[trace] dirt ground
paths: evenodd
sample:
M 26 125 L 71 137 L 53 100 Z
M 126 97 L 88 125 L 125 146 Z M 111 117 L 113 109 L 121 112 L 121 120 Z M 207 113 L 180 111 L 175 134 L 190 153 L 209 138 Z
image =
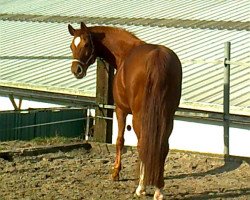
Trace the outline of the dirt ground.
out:
M 138 183 L 138 156 L 135 149 L 130 148 L 123 155 L 123 168 L 121 174 L 121 180 L 117 182 L 111 181 L 111 171 L 114 161 L 114 151 L 109 149 L 105 145 L 101 148 L 96 145 L 92 146 L 92 150 L 87 150 L 83 148 L 74 150 L 67 152 L 48 153 L 35 156 L 21 156 L 17 154 L 9 158 L 8 157 L 0 158 L 0 200 L 17 199 L 35 199 L 53 199 L 68 200 L 73 199 L 100 200 L 139 199 L 133 195 Z M 164 193 L 167 199 L 203 200 L 204 199 L 250 199 L 250 169 L 249 162 L 245 161 L 229 161 L 225 163 L 222 159 L 206 155 L 202 155 L 184 152 L 171 151 L 165 165 L 165 182 Z M 145 200 L 152 199 L 154 190 L 151 186 L 147 191 L 148 194 L 140 199 Z M 13 149 L 13 143 L 0 143 L 2 151 L 8 149 Z M 31 147 L 24 143 L 15 142 L 15 147 Z

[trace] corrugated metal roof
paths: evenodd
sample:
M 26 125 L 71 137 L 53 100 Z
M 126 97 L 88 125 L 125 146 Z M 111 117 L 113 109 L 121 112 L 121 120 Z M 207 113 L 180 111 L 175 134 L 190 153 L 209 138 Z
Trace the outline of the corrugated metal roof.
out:
M 66 23 L 64 22 L 75 23 L 79 23 L 84 20 L 86 23 L 97 24 L 103 24 L 110 25 L 108 24 L 116 25 L 114 24 L 125 25 L 139 25 L 155 27 L 171 27 L 180 28 L 178 27 L 187 28 L 193 28 L 198 29 L 196 28 L 207 29 L 215 29 L 222 30 L 226 29 L 231 30 L 245 30 L 250 31 L 249 22 L 238 22 L 240 21 L 235 22 L 231 21 L 199 20 L 194 19 L 192 20 L 184 19 L 186 20 L 178 19 L 169 19 L 147 18 L 129 18 L 111 17 L 107 18 L 97 17 L 70 16 L 50 15 L 51 16 L 44 15 L 22 14 L 12 14 L 4 13 L 0 15 L 0 20 L 10 21 L 14 21 L 49 22 Z
M 18 87 L 81 95 L 95 96 L 95 72 L 96 66 L 94 65 L 89 68 L 87 77 L 81 80 L 75 79 L 70 71 L 71 60 L 61 58 L 62 56 L 70 57 L 71 53 L 69 47 L 70 42 L 72 38 L 68 33 L 66 23 L 49 23 L 9 21 L 4 21 L 0 20 L 1 39 L 0 66 L 0 85 L 12 85 Z M 245 30 L 227 30 L 157 27 L 128 25 L 116 25 L 116 26 L 121 27 L 133 32 L 139 37 L 147 42 L 161 44 L 165 45 L 173 49 L 178 55 L 183 63 L 183 85 L 182 106 L 222 111 L 223 83 L 223 64 L 195 64 L 187 61 L 195 59 L 212 60 L 218 60 L 223 62 L 224 56 L 224 42 L 228 41 L 232 41 L 232 60 L 246 63 L 250 63 L 250 40 L 249 31 Z M 246 7 L 250 5 L 249 1 L 242 1 L 240 5 L 235 1 L 189 1 L 185 2 L 185 9 L 180 5 L 180 1 L 130 1 L 132 5 L 127 5 L 128 1 L 115 1 L 86 1 L 80 5 L 79 1 L 72 1 L 68 2 L 60 0 L 52 1 L 37 1 L 36 3 L 24 0 L 20 6 L 21 1 L 7 2 L 0 7 L 0 13 L 17 13 L 51 15 L 83 15 L 105 17 L 138 17 L 171 18 L 171 17 L 186 19 L 217 20 L 233 20 L 247 22 L 247 14 Z M 250 67 L 246 66 L 232 65 L 231 74 L 231 108 L 233 113 L 250 113 Z M 216 12 L 212 12 L 210 19 L 208 13 L 209 9 L 220 9 Z M 58 57 L 61 59 L 38 59 L 42 57 Z M 128 10 L 133 6 L 135 7 L 133 12 Z M 118 9 L 122 2 L 126 5 Z M 166 7 L 171 8 L 168 13 Z M 82 8 L 85 12 L 80 12 Z M 191 8 L 194 12 L 189 12 Z M 227 11 L 227 15 L 222 11 Z M 80 25 L 72 24 L 76 27 Z M 12 57 L 16 59 L 8 59 Z M 164 12 L 159 12 L 164 9 Z
M 176 1 L 154 0 L 111 0 L 107 1 L 97 0 L 86 0 L 82 1 L 76 0 L 67 1 L 59 0 L 55 0 L 51 1 L 47 0 L 16 0 L 15 2 L 11 1 L 4 1 L 1 4 L 0 13 L 14 13 L 31 14 L 52 15 L 75 16 L 101 17 L 103 18 L 107 17 L 136 18 L 154 18 L 163 19 L 167 18 L 190 19 L 224 21 L 234 21 L 249 22 L 249 16 L 250 0 L 245 0 L 238 1 L 232 0 L 223 1 L 211 0 L 200 0 L 192 1 L 194 0 Z

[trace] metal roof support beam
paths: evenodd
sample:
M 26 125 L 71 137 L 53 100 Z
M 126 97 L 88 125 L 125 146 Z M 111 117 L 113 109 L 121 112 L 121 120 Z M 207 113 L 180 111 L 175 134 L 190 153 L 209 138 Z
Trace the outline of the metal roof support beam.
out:
M 95 102 L 95 97 L 89 97 L 76 95 L 66 94 L 57 93 L 51 92 L 41 91 L 26 89 L 16 88 L 4 86 L 0 86 L 0 94 L 3 96 L 9 96 L 7 97 L 14 96 L 23 99 L 32 100 L 42 102 L 57 104 L 81 108 L 86 107 L 91 107 L 93 108 L 97 106 Z M 17 104 L 16 107 L 18 108 Z
M 17 105 L 14 98 L 13 94 L 9 94 L 9 98 L 15 110 L 16 111 L 17 111 L 21 110 L 22 100 L 22 98 L 19 99 L 19 103 L 17 107 Z
M 220 112 L 211 111 L 205 110 L 194 109 L 188 108 L 181 108 L 179 107 L 175 113 L 175 118 L 188 119 L 193 119 L 205 121 L 215 121 L 219 123 L 220 124 L 224 123 L 223 122 L 224 113 Z M 250 117 L 248 116 L 236 114 L 230 114 L 229 121 L 231 126 L 232 125 L 237 125 L 243 127 L 248 127 L 250 124 Z M 109 109 L 113 111 L 115 110 L 115 105 L 109 105 L 99 104 L 99 108 L 104 109 Z M 113 118 L 109 119 L 112 120 L 113 120 Z

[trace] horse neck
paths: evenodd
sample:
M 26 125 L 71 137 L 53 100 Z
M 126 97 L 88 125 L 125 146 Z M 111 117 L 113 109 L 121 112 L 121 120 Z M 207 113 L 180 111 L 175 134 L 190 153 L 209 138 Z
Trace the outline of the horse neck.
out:
M 128 54 L 134 47 L 144 43 L 144 42 L 139 39 L 132 34 L 122 29 L 120 29 L 109 27 L 104 27 L 98 26 L 96 27 L 91 27 L 90 30 L 93 40 L 95 46 L 96 52 L 97 57 L 103 58 L 105 60 L 111 65 L 115 67 L 117 69 L 122 66 L 122 64 L 124 60 Z

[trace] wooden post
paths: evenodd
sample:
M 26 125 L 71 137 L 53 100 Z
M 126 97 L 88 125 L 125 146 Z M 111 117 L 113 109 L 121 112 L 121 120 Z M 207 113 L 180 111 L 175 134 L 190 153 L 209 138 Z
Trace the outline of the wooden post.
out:
M 102 60 L 98 59 L 97 62 L 97 68 L 96 97 L 96 101 L 98 105 L 113 105 L 112 83 L 113 82 L 114 70 L 112 66 L 111 66 L 106 62 Z M 110 110 L 99 107 L 97 107 L 95 113 L 95 122 L 94 137 L 94 141 L 99 142 L 111 143 L 112 141 L 112 122 L 111 118 L 113 117 L 113 110 Z

